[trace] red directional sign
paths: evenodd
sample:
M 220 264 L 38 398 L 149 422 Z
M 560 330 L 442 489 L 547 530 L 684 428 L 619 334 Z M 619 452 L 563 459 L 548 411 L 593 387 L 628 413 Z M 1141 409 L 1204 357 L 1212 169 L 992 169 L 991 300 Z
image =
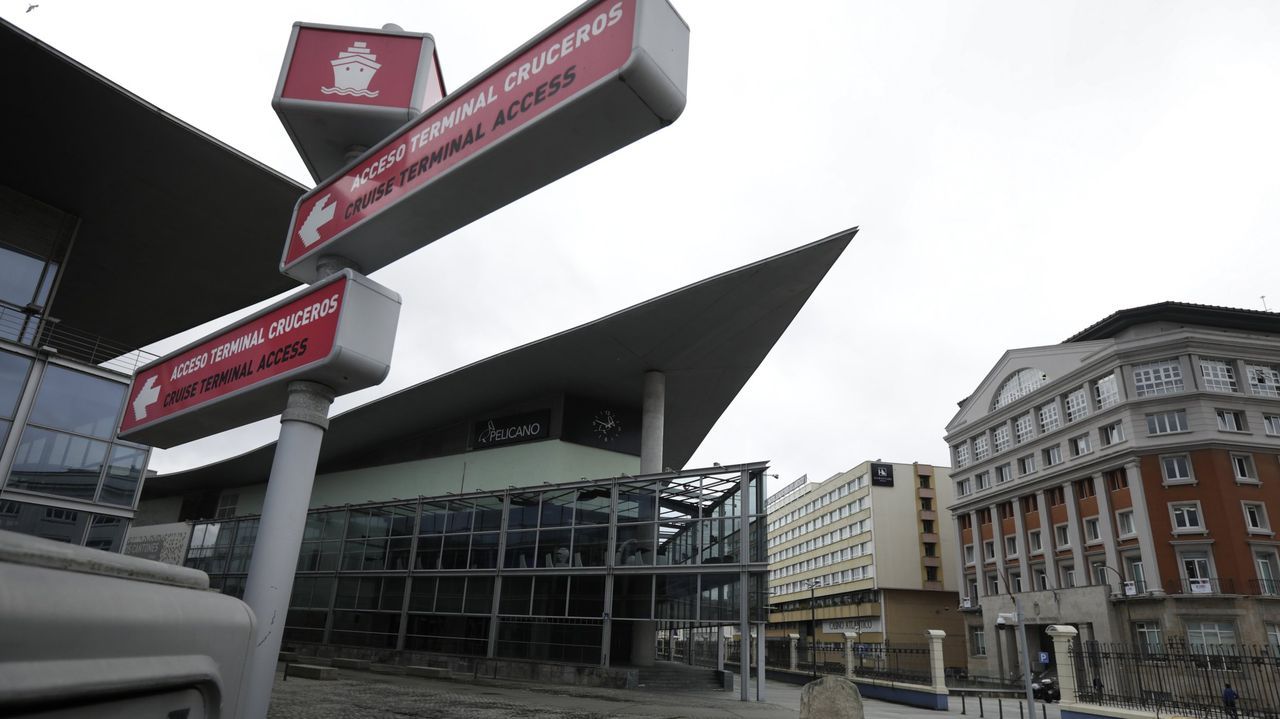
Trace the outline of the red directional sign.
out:
M 603 0 L 585 5 L 458 90 L 301 199 L 295 210 L 281 264 L 283 273 L 311 282 L 319 254 L 341 254 L 370 272 L 574 170 L 672 122 L 683 111 L 689 29 L 665 0 Z
M 397 295 L 348 270 L 244 321 L 145 366 L 136 372 L 119 434 L 131 440 L 166 447 L 279 413 L 286 381 L 297 379 L 321 380 L 340 394 L 379 383 L 388 369 L 399 304 Z

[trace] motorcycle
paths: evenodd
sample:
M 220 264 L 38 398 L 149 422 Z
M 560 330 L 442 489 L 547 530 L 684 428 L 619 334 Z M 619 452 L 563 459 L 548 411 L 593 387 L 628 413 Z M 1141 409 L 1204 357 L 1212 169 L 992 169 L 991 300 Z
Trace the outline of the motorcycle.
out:
M 1061 692 L 1054 679 L 1050 677 L 1044 677 L 1032 683 L 1033 697 L 1038 700 L 1043 702 L 1050 703 L 1060 700 L 1061 696 Z

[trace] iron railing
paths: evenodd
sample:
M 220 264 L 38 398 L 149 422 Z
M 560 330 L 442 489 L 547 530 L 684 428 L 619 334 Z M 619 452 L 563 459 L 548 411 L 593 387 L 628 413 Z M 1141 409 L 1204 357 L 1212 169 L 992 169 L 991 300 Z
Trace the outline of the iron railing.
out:
M 1272 596 L 1280 596 L 1280 580 L 1272 579 L 1252 579 L 1248 580 L 1249 594 L 1255 595 Z
M 114 342 L 100 336 L 62 325 L 53 318 L 43 317 L 33 311 L 0 302 L 0 338 L 35 348 L 77 361 L 125 374 L 131 374 L 139 367 L 157 358 L 154 354 Z
M 1246 645 L 1202 645 L 1177 642 L 1139 645 L 1087 642 L 1071 647 L 1070 654 L 1076 668 L 1078 697 L 1081 702 L 1125 708 L 1210 718 L 1225 717 L 1247 717 L 1261 719 L 1280 719 L 1280 653 L 1273 647 Z M 1227 684 L 1239 695 L 1234 709 L 1224 705 L 1223 696 Z
M 1213 594 L 1233 594 L 1237 592 L 1235 579 L 1230 577 L 1205 577 L 1203 578 L 1171 578 L 1165 582 L 1165 591 L 1170 594 L 1198 595 Z

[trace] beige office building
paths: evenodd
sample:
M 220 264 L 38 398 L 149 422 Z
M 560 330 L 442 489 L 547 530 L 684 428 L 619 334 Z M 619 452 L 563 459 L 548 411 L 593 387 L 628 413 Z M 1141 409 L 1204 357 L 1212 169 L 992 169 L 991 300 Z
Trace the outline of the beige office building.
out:
M 924 464 L 867 461 L 818 483 L 802 477 L 771 496 L 767 502 L 770 605 L 769 636 L 778 637 L 794 634 L 809 638 L 811 620 L 816 620 L 818 643 L 841 643 L 847 631 L 857 631 L 860 644 L 922 644 L 925 629 L 943 629 L 953 640 L 946 641 L 947 666 L 964 665 L 963 622 L 957 611 L 959 579 L 949 572 L 956 564 L 952 517 L 941 510 L 954 500 L 949 468 Z

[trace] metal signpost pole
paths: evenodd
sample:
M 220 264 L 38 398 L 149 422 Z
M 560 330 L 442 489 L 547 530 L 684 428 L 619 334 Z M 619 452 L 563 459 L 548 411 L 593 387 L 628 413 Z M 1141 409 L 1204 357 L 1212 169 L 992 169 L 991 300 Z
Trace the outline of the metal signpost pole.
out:
M 328 423 L 328 410 L 334 398 L 333 390 L 317 383 L 299 381 L 290 383 L 287 406 L 281 418 L 281 429 L 267 487 L 244 598 L 256 616 L 252 652 L 246 664 L 240 716 L 249 719 L 265 718 L 270 700 L 288 607 L 321 445 Z

